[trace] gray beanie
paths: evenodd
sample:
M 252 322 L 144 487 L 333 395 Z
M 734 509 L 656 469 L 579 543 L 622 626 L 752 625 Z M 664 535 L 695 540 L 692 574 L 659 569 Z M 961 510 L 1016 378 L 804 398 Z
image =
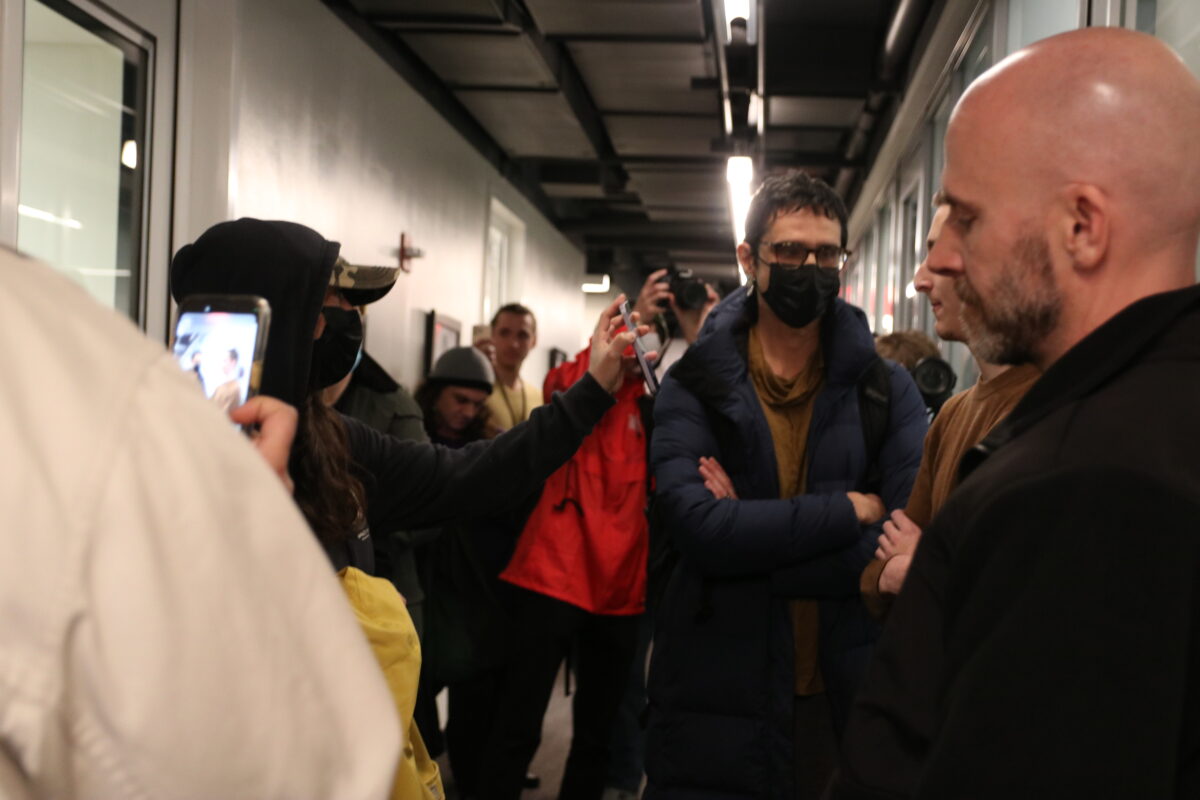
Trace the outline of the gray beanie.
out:
M 490 394 L 493 388 L 494 380 L 493 368 L 486 356 L 472 345 L 449 349 L 439 357 L 427 378 L 428 381 L 480 389 Z

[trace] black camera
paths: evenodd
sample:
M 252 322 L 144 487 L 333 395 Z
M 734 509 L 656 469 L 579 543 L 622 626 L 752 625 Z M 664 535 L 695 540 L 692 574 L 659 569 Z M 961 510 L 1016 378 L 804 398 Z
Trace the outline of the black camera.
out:
M 957 377 L 950 365 L 940 357 L 932 356 L 921 359 L 911 371 L 914 381 L 926 404 L 935 415 L 947 399 L 952 395 Z
M 708 300 L 708 291 L 704 282 L 695 276 L 691 269 L 671 270 L 667 282 L 674 298 L 676 307 L 686 311 L 702 309 Z

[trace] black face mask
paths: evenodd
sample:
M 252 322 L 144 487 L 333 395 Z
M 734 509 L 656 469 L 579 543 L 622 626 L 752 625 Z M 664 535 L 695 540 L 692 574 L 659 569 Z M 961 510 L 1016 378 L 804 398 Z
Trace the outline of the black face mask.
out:
M 822 316 L 839 290 L 840 282 L 837 270 L 819 267 L 814 264 L 788 268 L 778 264 L 766 264 L 770 269 L 769 287 L 761 294 L 766 303 L 781 321 L 793 328 L 802 328 Z
M 321 309 L 326 322 L 322 335 L 314 341 L 309 382 L 311 388 L 317 389 L 335 385 L 356 367 L 361 357 L 363 338 L 362 320 L 357 310 L 326 306 Z

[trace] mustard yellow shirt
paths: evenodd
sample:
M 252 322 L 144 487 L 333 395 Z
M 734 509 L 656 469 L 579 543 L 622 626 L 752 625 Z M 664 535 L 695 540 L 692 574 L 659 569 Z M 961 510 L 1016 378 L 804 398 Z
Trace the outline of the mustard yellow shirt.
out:
M 823 380 L 823 363 L 819 351 L 807 368 L 791 379 L 784 379 L 772 372 L 766 362 L 756 328 L 751 328 L 748 345 L 749 373 L 772 436 L 776 458 L 781 498 L 790 498 L 804 493 L 806 482 L 806 456 L 807 438 L 814 407 L 814 401 Z M 795 694 L 808 696 L 820 693 L 823 689 L 818 660 L 819 619 L 817 602 L 813 600 L 793 600 L 790 606 L 792 619 L 796 661 L 795 676 Z
M 490 420 L 489 427 L 494 435 L 509 429 L 518 423 L 528 419 L 534 408 L 544 404 L 541 388 L 527 381 L 522 378 L 515 389 L 510 389 L 498 381 L 494 384 L 493 391 L 489 396 L 486 405 L 490 412 Z

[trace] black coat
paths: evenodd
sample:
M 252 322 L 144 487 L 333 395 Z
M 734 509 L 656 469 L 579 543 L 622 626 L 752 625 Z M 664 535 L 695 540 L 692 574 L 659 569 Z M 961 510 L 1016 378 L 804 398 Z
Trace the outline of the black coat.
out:
M 424 442 L 402 441 L 376 431 L 364 423 L 343 416 L 351 459 L 367 494 L 367 519 L 370 529 L 383 532 L 432 526 L 514 508 L 571 456 L 614 401 L 589 374 L 534 413 L 528 421 L 494 440 L 477 442 L 456 451 Z M 314 332 L 340 245 L 297 223 L 245 218 L 217 224 L 177 253 L 171 265 L 171 292 L 177 300 L 194 293 L 256 294 L 268 300 L 272 313 L 260 392 L 302 408 L 312 389 L 309 378 Z M 373 552 L 367 531 L 325 545 L 336 568 L 350 564 L 373 572 Z
M 859 599 L 859 575 L 872 556 L 879 529 L 859 525 L 846 491 L 864 491 L 869 464 L 859 406 L 858 381 L 877 358 L 863 312 L 837 299 L 823 322 L 821 341 L 827 371 L 816 399 L 807 444 L 808 471 L 805 495 L 781 500 L 772 436 L 748 372 L 744 343 L 756 299 L 739 290 L 711 312 L 701 337 L 669 371 L 656 402 L 652 454 L 661 518 L 680 554 L 657 613 L 650 675 L 646 765 L 649 782 L 646 798 L 792 798 L 794 746 L 792 742 L 795 652 L 788 603 L 796 597 L 820 599 L 819 662 L 836 723 L 843 719 L 879 631 Z M 884 480 L 880 493 L 889 509 L 904 507 L 918 467 L 926 428 L 924 404 L 906 371 L 889 364 L 891 386 L 888 425 L 877 460 Z M 705 488 L 696 463 L 700 456 L 715 456 L 733 480 L 740 501 L 718 500 Z
M 854 709 L 843 745 L 844 767 L 835 795 L 841 798 L 1172 798 L 1200 798 L 1200 288 L 1195 287 L 1139 300 L 1096 330 L 1050 367 L 1014 410 L 962 463 L 967 476 L 925 532 Z

